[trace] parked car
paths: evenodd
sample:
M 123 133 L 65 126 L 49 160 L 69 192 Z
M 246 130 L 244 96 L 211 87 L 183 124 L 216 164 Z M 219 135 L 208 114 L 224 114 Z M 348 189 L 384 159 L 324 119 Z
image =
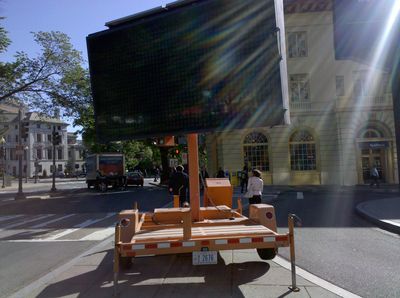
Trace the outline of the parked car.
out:
M 135 185 L 143 187 L 144 183 L 144 179 L 142 174 L 139 172 L 128 172 L 126 175 L 126 185 Z

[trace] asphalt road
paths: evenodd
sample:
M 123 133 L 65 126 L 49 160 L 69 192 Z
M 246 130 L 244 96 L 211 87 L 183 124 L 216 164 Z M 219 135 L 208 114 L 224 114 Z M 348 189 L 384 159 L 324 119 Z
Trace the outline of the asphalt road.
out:
M 400 246 L 400 239 L 399 235 L 386 232 L 371 225 L 354 213 L 354 206 L 364 200 L 382 198 L 387 198 L 390 194 L 365 193 L 305 192 L 302 199 L 298 199 L 297 193 L 287 193 L 278 197 L 274 204 L 278 218 L 279 232 L 287 231 L 287 213 L 296 213 L 302 220 L 302 226 L 295 229 L 296 261 L 298 266 L 328 281 L 363 297 L 400 297 L 400 268 L 399 264 Z M 282 249 L 279 254 L 289 259 L 289 251 Z
M 79 182 L 62 184 L 64 189 L 52 194 L 48 199 L 36 199 L 24 201 L 5 201 L 0 210 L 0 297 L 6 297 L 77 256 L 113 234 L 116 220 L 116 214 L 123 209 L 130 209 L 136 201 L 142 211 L 149 211 L 167 204 L 170 200 L 165 190 L 155 186 L 135 187 L 130 187 L 125 191 L 111 190 L 105 193 L 100 193 L 92 189 L 86 189 L 86 184 Z M 26 188 L 27 194 L 38 193 L 47 194 L 38 188 L 31 190 Z M 14 193 L 4 193 L 2 199 L 13 198 Z M 45 185 L 43 190 L 47 191 L 49 187 Z
M 136 201 L 141 211 L 151 211 L 155 208 L 161 207 L 171 202 L 165 189 L 150 185 L 147 179 L 145 187 L 129 187 L 128 191 L 111 190 L 105 193 L 100 193 L 92 189 L 88 190 L 83 182 L 66 183 L 48 199 L 23 202 L 13 202 L 4 206 L 0 210 L 0 297 L 5 297 L 83 252 L 113 234 L 116 213 L 123 209 L 130 209 Z M 279 195 L 265 194 L 264 199 L 269 202 L 273 201 L 278 219 L 279 232 L 287 231 L 287 214 L 294 213 L 301 217 L 303 225 L 295 230 L 297 265 L 302 268 L 328 281 L 363 297 L 400 297 L 400 293 L 396 286 L 400 283 L 400 268 L 397 263 L 400 252 L 400 237 L 373 227 L 354 213 L 354 205 L 364 200 L 389 197 L 391 194 L 363 193 L 307 192 L 299 194 L 295 192 L 286 192 Z M 280 249 L 280 255 L 289 259 L 289 249 Z M 2 192 L 1 196 L 14 196 Z

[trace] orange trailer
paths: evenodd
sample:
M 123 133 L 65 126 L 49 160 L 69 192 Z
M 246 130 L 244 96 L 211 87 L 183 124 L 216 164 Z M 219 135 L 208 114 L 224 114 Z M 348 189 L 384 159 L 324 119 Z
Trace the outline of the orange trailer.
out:
M 279 247 L 286 247 L 291 246 L 291 254 L 292 264 L 294 264 L 293 216 L 289 216 L 289 234 L 277 234 L 275 213 L 273 205 L 259 204 L 250 205 L 249 217 L 242 215 L 242 206 L 239 198 L 237 209 L 232 209 L 232 189 L 228 179 L 209 179 L 206 183 L 207 187 L 204 200 L 205 206 L 200 208 L 199 174 L 197 144 L 197 134 L 190 134 L 188 138 L 189 160 L 190 198 L 190 208 L 160 208 L 148 213 L 140 213 L 136 205 L 132 210 L 124 210 L 119 213 L 115 234 L 114 267 L 114 287 L 116 292 L 120 267 L 128 268 L 132 263 L 132 258 L 145 255 L 156 255 L 192 253 L 194 265 L 209 264 L 216 264 L 218 251 L 255 248 L 262 259 L 269 260 L 274 258 Z M 295 283 L 294 265 L 292 267 L 292 289 L 297 290 Z

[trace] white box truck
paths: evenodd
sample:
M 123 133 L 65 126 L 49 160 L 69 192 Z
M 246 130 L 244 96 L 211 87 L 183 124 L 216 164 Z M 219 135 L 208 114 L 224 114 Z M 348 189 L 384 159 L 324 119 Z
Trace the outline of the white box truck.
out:
M 88 188 L 93 187 L 101 191 L 106 191 L 110 185 L 112 188 L 125 187 L 126 182 L 125 167 L 125 158 L 123 154 L 117 153 L 102 153 L 98 154 L 89 155 L 86 159 L 86 168 L 87 172 L 86 177 L 86 181 Z

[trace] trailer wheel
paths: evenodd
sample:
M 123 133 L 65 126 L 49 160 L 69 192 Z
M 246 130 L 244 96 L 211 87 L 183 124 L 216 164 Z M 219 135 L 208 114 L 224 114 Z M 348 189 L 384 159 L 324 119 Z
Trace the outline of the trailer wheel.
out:
M 264 260 L 271 260 L 275 257 L 277 253 L 277 249 L 272 248 L 269 248 L 265 249 L 257 249 L 257 252 L 260 258 Z
M 123 257 L 119 256 L 119 262 L 121 269 L 126 270 L 130 269 L 132 265 L 132 258 L 130 257 Z
M 107 191 L 107 185 L 106 181 L 101 181 L 99 184 L 99 190 L 103 192 Z

